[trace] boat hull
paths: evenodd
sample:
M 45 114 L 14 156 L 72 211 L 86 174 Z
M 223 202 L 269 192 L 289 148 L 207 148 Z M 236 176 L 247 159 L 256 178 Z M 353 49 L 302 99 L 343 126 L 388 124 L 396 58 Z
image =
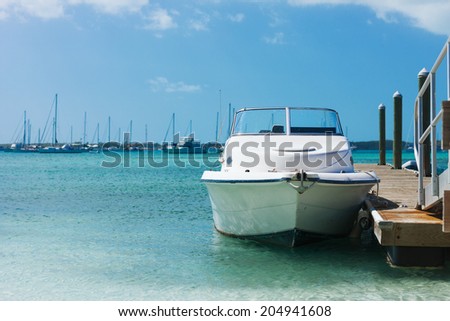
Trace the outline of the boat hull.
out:
M 215 227 L 218 231 L 227 235 L 243 238 L 256 239 L 288 246 L 294 246 L 318 239 L 348 235 L 352 229 L 359 211 L 369 190 L 377 182 L 377 178 L 372 174 L 353 173 L 347 174 L 323 174 L 309 175 L 310 179 L 300 180 L 291 178 L 292 175 L 266 174 L 260 179 L 229 179 L 229 175 L 219 172 L 205 172 L 202 179 L 206 184 L 211 202 Z

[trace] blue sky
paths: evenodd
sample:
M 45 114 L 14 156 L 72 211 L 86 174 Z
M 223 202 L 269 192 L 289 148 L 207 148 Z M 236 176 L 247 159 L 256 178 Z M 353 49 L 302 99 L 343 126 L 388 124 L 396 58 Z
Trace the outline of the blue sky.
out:
M 59 95 L 58 135 L 60 140 L 70 141 L 70 129 L 72 125 L 74 140 L 83 137 L 83 112 L 87 112 L 87 140 L 92 141 L 96 125 L 100 123 L 100 140 L 107 139 L 107 118 L 111 117 L 113 139 L 117 140 L 119 129 L 126 131 L 133 120 L 133 140 L 143 141 L 146 123 L 149 141 L 163 141 L 172 113 L 176 113 L 176 130 L 185 135 L 191 119 L 197 138 L 206 141 L 215 139 L 216 114 L 221 108 L 223 127 L 221 138 L 224 138 L 229 103 L 236 109 L 248 106 L 306 106 L 329 107 L 337 110 L 351 140 L 373 140 L 378 138 L 378 105 L 383 102 L 387 108 L 387 137 L 392 138 L 392 94 L 398 90 L 403 94 L 404 139 L 412 140 L 412 110 L 417 88 L 417 74 L 424 67 L 430 69 L 450 33 L 450 2 L 442 0 L 421 1 L 399 0 L 267 0 L 263 1 L 231 0 L 154 1 L 150 0 L 0 0 L 0 143 L 13 142 L 20 134 L 24 109 L 32 125 L 32 141 L 37 140 L 37 131 L 44 128 L 55 94 Z M 438 100 L 444 98 L 446 93 L 442 82 L 438 87 Z

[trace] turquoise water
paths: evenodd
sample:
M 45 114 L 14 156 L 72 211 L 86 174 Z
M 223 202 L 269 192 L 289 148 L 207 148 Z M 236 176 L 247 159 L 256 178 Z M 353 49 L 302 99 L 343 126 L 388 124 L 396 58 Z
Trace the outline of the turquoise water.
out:
M 353 150 L 353 156 L 356 163 L 371 163 L 376 164 L 379 160 L 379 155 L 378 151 L 364 150 Z M 444 151 L 439 151 L 437 154 L 438 168 L 446 168 L 448 160 L 448 153 Z M 402 163 L 406 162 L 406 161 L 415 159 L 413 150 L 406 150 L 408 151 L 403 151 L 402 156 Z M 392 151 L 386 151 L 386 162 L 392 164 L 393 162 L 393 158 Z
M 288 249 L 225 237 L 214 230 L 210 205 L 206 189 L 200 181 L 204 166 L 179 168 L 169 161 L 170 166 L 159 168 L 138 166 L 137 153 L 132 153 L 129 167 L 103 168 L 100 163 L 112 160 L 101 154 L 85 154 L 57 155 L 0 153 L 0 300 L 450 300 L 450 261 L 446 268 L 430 269 L 406 268 L 393 268 L 387 262 L 385 254 L 370 233 L 364 233 L 360 239 L 346 239 L 332 240 L 292 249 Z M 377 162 L 377 152 L 356 151 L 354 157 L 357 162 Z

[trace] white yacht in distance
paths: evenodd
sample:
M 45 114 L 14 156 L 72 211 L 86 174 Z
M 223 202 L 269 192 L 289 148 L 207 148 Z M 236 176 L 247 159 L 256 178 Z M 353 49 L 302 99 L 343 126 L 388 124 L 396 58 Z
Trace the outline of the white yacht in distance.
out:
M 206 184 L 211 202 L 215 227 L 221 233 L 232 236 L 266 241 L 291 246 L 295 246 L 318 238 L 349 235 L 354 225 L 359 211 L 369 191 L 379 180 L 374 172 L 355 172 L 351 150 L 348 140 L 343 134 L 338 115 L 334 110 L 322 108 L 247 108 L 239 110 L 235 115 L 231 135 L 226 143 L 221 160 L 222 166 L 220 171 L 205 171 L 201 179 Z

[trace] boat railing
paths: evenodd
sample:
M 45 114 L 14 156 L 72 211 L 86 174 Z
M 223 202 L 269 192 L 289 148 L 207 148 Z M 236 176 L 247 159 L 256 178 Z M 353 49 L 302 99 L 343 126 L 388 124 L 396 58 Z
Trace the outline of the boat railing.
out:
M 443 197 L 444 190 L 450 185 L 450 173 L 448 170 L 449 165 L 447 163 L 447 170 L 439 176 L 437 165 L 437 127 L 443 119 L 444 107 L 436 114 L 436 74 L 441 66 L 443 61 L 447 61 L 446 75 L 447 81 L 447 99 L 450 100 L 450 36 L 446 42 L 421 88 L 415 100 L 414 115 L 414 149 L 418 170 L 418 205 L 425 208 Z M 425 154 L 425 144 L 430 136 L 431 152 L 430 160 L 431 168 L 431 182 L 428 187 L 424 187 L 424 178 L 426 171 L 424 164 Z M 430 92 L 430 123 L 427 128 L 423 128 L 424 108 L 424 97 L 429 86 Z M 450 149 L 449 151 L 449 161 L 450 159 Z

